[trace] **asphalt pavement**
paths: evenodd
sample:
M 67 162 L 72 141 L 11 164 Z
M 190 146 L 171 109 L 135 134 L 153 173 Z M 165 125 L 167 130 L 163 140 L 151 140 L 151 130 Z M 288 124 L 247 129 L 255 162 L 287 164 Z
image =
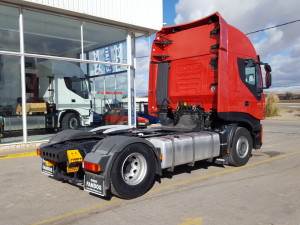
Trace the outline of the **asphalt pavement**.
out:
M 33 151 L 28 149 L 13 152 L 10 156 L 7 152 L 0 152 L 0 224 L 89 224 L 101 224 L 110 225 L 123 224 L 150 225 L 154 224 L 171 225 L 175 224 L 186 225 L 271 225 L 300 225 L 300 122 L 289 122 L 268 120 L 263 122 L 265 131 L 263 149 L 253 151 L 253 156 L 245 167 L 218 166 L 205 162 L 198 162 L 194 168 L 183 166 L 176 167 L 175 172 L 164 172 L 160 182 L 156 182 L 150 191 L 143 196 L 132 200 L 124 200 L 114 197 L 106 199 L 92 195 L 85 191 L 81 187 L 55 180 L 40 172 L 41 160 Z

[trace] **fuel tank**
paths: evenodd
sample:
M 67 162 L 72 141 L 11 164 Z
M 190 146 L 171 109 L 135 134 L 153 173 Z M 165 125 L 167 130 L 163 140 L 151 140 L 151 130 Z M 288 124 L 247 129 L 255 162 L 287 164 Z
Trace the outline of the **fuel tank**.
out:
M 212 132 L 204 132 L 195 132 L 187 133 L 180 135 L 170 135 L 158 137 L 153 137 L 146 139 L 149 141 L 157 148 L 160 148 L 162 156 L 161 168 L 163 169 L 170 168 L 174 169 L 175 166 L 189 163 L 193 163 L 200 160 L 210 159 L 219 156 L 220 152 L 220 141 L 219 134 Z

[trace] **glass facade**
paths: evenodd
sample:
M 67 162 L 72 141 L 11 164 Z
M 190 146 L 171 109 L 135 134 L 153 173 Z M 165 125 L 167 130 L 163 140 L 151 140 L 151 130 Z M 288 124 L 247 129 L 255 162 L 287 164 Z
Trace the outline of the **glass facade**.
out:
M 93 109 L 96 113 L 101 114 L 105 114 L 109 110 L 115 107 L 127 108 L 127 98 L 128 94 L 127 85 L 127 74 L 126 72 L 120 73 L 112 75 L 101 76 L 92 78 L 91 81 L 92 86 L 91 91 L 93 99 Z
M 4 121 L 4 135 L 1 140 L 2 143 L 37 141 L 48 139 L 60 129 L 88 129 L 92 126 L 102 125 L 112 123 L 104 120 L 109 111 L 116 109 L 126 110 L 128 106 L 128 81 L 129 75 L 132 71 L 128 62 L 128 31 L 124 29 L 62 16 L 4 5 L 0 5 L 0 116 Z M 119 124 L 126 124 L 129 120 L 123 118 Z M 23 106 L 22 96 L 26 96 L 26 106 Z M 26 118 L 26 125 L 23 131 L 23 122 Z M 26 111 L 26 116 L 22 113 Z
M 90 52 L 97 49 L 106 47 L 123 41 L 126 40 L 127 33 L 126 30 L 118 28 L 112 27 L 111 27 L 87 22 L 83 24 L 83 44 L 84 52 Z M 99 38 L 97 37 L 102 37 L 104 38 Z
M 0 55 L 0 116 L 2 116 L 4 120 L 7 133 L 9 133 L 11 137 L 6 139 L 6 141 L 2 141 L 2 143 L 13 141 L 22 141 L 22 137 L 14 138 L 12 136 L 22 136 L 22 133 L 15 133 L 16 130 L 22 131 L 22 119 L 21 96 L 22 96 L 21 89 L 21 82 L 20 61 L 20 57 L 18 56 Z
M 76 58 L 80 58 L 81 48 L 81 22 L 77 20 L 67 18 L 63 18 L 59 16 L 52 15 L 26 10 L 24 10 L 24 45 L 26 53 L 30 53 L 63 57 Z
M 0 50 L 9 51 L 13 51 L 17 52 L 20 51 L 20 44 L 19 25 L 19 10 L 20 9 L 6 6 L 1 6 L 0 4 Z

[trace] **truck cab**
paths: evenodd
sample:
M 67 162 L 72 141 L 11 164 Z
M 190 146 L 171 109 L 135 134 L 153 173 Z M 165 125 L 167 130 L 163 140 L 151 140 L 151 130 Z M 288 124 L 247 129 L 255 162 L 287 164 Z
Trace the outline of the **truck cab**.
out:
M 248 128 L 254 138 L 260 135 L 261 129 L 260 120 L 264 119 L 264 106 L 263 81 L 261 65 L 265 65 L 268 78 L 264 86 L 269 87 L 271 81 L 270 72 L 270 66 L 261 62 L 251 42 L 246 35 L 226 22 L 218 12 L 205 18 L 189 23 L 166 27 L 157 33 L 152 46 L 149 79 L 149 110 L 153 115 L 157 115 L 164 125 L 171 126 L 179 125 L 188 127 L 192 126 L 204 130 L 223 127 L 227 124 L 235 123 Z M 261 144 L 259 139 L 255 138 L 255 147 L 259 148 Z M 188 121 L 187 113 L 192 121 Z
M 37 74 L 38 72 L 39 86 L 39 96 L 51 105 L 55 106 L 55 110 L 57 114 L 57 120 L 58 126 L 64 129 L 76 129 L 80 126 L 89 125 L 93 122 L 93 115 L 91 111 L 92 107 L 92 100 L 90 92 L 90 86 L 89 81 L 79 66 L 73 63 L 61 61 L 49 60 L 45 60 L 45 61 L 38 63 Z

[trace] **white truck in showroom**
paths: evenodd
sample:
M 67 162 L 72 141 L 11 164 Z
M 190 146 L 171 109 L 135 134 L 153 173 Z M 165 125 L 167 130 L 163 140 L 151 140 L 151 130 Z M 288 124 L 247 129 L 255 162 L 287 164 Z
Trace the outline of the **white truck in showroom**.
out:
M 44 128 L 50 130 L 59 128 L 63 130 L 68 129 L 76 129 L 80 126 L 90 125 L 93 121 L 92 104 L 92 100 L 90 92 L 90 84 L 87 78 L 81 69 L 79 65 L 71 62 L 48 60 L 37 63 L 34 69 L 26 68 L 26 103 L 27 125 L 27 129 L 39 129 Z M 16 111 L 16 116 L 7 115 L 3 116 L 4 128 L 4 132 L 14 131 L 22 129 L 22 113 L 21 98 L 18 98 L 18 105 L 12 109 Z

